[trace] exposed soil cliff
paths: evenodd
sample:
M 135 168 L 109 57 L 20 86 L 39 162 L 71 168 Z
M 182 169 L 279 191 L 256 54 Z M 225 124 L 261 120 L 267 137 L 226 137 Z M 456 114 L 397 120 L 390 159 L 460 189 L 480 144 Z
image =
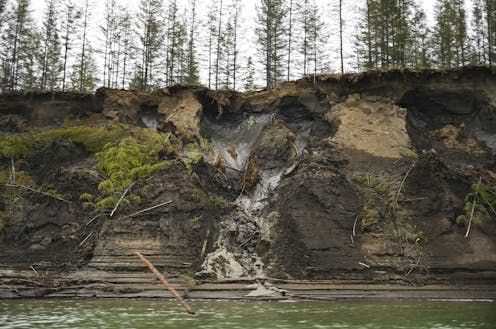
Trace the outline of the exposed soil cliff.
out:
M 270 90 L 244 94 L 187 86 L 175 86 L 150 93 L 102 89 L 91 95 L 56 93 L 0 94 L 1 197 L 0 250 L 0 297 L 45 296 L 156 296 L 156 284 L 151 288 L 142 280 L 144 268 L 132 252 L 140 251 L 188 291 L 196 280 L 339 280 L 346 282 L 425 284 L 440 282 L 490 284 L 496 282 L 496 159 L 496 73 L 486 68 L 468 68 L 445 71 L 393 71 L 320 77 L 281 84 Z M 129 136 L 153 145 L 146 151 L 161 162 L 144 165 L 130 176 L 129 192 L 117 189 L 115 179 L 101 162 L 101 153 L 113 146 L 130 147 Z M 101 207 L 108 198 L 109 183 L 115 188 L 112 207 Z M 119 195 L 123 205 L 110 217 Z M 117 168 L 127 160 L 116 155 Z M 159 131 L 155 137 L 146 131 Z M 208 296 L 223 297 L 213 292 Z

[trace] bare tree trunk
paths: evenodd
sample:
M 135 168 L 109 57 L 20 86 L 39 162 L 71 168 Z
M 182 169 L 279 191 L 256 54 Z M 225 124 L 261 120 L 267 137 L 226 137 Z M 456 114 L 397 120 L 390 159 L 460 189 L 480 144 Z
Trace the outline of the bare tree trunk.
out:
M 80 77 L 79 75 L 80 80 L 79 91 L 82 92 L 83 90 L 83 78 L 85 70 L 85 55 L 86 39 L 87 27 L 88 7 L 88 0 L 86 0 L 85 5 L 84 21 L 83 28 L 83 33 L 82 48 L 81 59 L 80 66 L 81 64 L 80 71 Z
M 287 71 L 287 79 L 289 82 L 290 78 L 290 74 L 291 58 L 292 35 L 292 24 L 293 4 L 293 0 L 290 0 L 289 11 L 289 29 L 288 34 L 289 32 L 288 39 L 288 52 Z
M 219 14 L 219 18 L 217 34 L 217 46 L 216 63 L 216 67 L 215 86 L 216 91 L 218 88 L 219 73 L 220 67 L 219 69 L 220 53 L 221 35 L 222 21 L 223 1 L 224 0 L 220 0 Z
M 340 32 L 339 30 L 340 36 L 340 52 L 341 70 L 341 74 L 344 74 L 344 68 L 343 49 L 343 30 L 342 11 L 342 0 L 340 0 L 339 3 L 339 26 Z

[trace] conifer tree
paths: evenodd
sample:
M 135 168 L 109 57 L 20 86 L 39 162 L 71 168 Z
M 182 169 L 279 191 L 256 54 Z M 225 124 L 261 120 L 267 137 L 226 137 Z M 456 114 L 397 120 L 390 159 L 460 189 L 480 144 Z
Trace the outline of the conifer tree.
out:
M 496 0 L 485 0 L 484 6 L 485 10 L 486 25 L 487 31 L 487 54 L 488 66 L 493 67 L 496 62 Z
M 246 74 L 245 79 L 244 90 L 249 91 L 254 91 L 256 87 L 255 86 L 255 79 L 254 81 L 255 74 L 255 70 L 253 60 L 251 56 L 248 59 L 246 67 Z
M 190 0 L 190 15 L 189 24 L 188 47 L 188 56 L 187 60 L 188 62 L 188 75 L 186 81 L 189 84 L 199 84 L 199 77 L 198 64 L 196 58 L 196 47 L 197 11 L 197 0 Z
M 359 31 L 356 38 L 357 50 L 357 56 L 363 67 L 368 69 L 380 67 L 384 68 L 393 67 L 404 67 L 413 66 L 420 62 L 426 65 L 425 60 L 419 62 L 419 52 L 423 52 L 426 60 L 427 42 L 426 43 L 427 31 L 425 14 L 418 6 L 414 0 L 399 0 L 395 1 L 383 0 L 365 0 L 361 14 L 361 18 L 358 25 Z M 422 45 L 422 49 L 415 48 L 414 46 Z
M 36 64 L 39 60 L 39 49 L 41 49 L 41 36 L 39 32 L 33 26 L 28 33 L 28 41 L 26 45 L 25 51 L 23 55 L 23 67 L 22 90 L 32 90 L 37 88 L 39 84 L 39 66 Z
M 218 0 L 220 1 L 218 7 L 218 17 L 217 21 L 218 25 L 217 32 L 217 42 L 216 55 L 215 76 L 215 89 L 219 89 L 219 76 L 221 69 L 220 65 L 221 59 L 222 49 L 221 51 L 222 37 L 223 32 L 222 29 L 222 25 L 223 19 L 222 21 L 223 11 L 223 0 Z
M 466 18 L 462 0 L 438 0 L 436 7 L 436 21 L 433 38 L 435 55 L 437 59 L 437 65 L 443 67 L 448 67 L 459 66 L 465 64 L 465 54 L 467 41 L 466 26 Z
M 176 0 L 169 0 L 168 8 L 167 29 L 166 61 L 166 83 L 169 85 L 177 82 L 174 76 L 178 59 L 178 49 L 180 40 L 177 39 L 181 35 L 178 13 L 178 8 Z
M 61 25 L 62 45 L 63 56 L 62 63 L 62 90 L 65 91 L 67 86 L 67 73 L 68 69 L 69 53 L 72 49 L 74 41 L 74 36 L 76 32 L 77 26 L 77 22 L 81 17 L 81 13 L 75 5 L 72 0 L 66 0 L 63 7 L 62 16 L 63 20 Z
M 210 6 L 208 11 L 207 18 L 206 27 L 208 31 L 207 45 L 207 50 L 208 54 L 207 58 L 208 62 L 207 67 L 208 65 L 208 83 L 207 85 L 209 89 L 211 89 L 213 80 L 214 69 L 213 65 L 214 61 L 214 49 L 213 49 L 215 42 L 216 37 L 217 15 L 216 16 L 217 10 L 214 2 L 212 2 Z
M 96 87 L 97 81 L 96 77 L 97 71 L 96 64 L 94 56 L 94 52 L 93 48 L 89 42 L 87 42 L 85 48 L 84 54 L 84 58 L 80 61 L 76 61 L 73 66 L 70 78 L 70 90 L 74 92 L 79 92 L 83 93 L 92 92 Z
M 116 33 L 118 24 L 117 23 L 116 0 L 106 0 L 104 6 L 104 21 L 100 28 L 101 33 L 104 37 L 103 44 L 104 63 L 103 70 L 103 84 L 107 87 L 111 87 L 113 58 L 112 58 L 115 39 L 119 34 Z
M 1 46 L 2 68 L 2 73 L 1 90 L 17 90 L 24 87 L 23 84 L 26 79 L 31 80 L 31 71 L 34 71 L 33 49 L 31 48 L 35 35 L 32 21 L 29 10 L 30 0 L 17 0 L 12 4 L 11 8 L 6 14 L 6 25 L 2 34 Z
M 344 74 L 344 65 L 343 46 L 343 26 L 342 11 L 343 7 L 342 4 L 342 0 L 339 0 L 339 39 L 340 47 L 339 45 L 340 55 L 340 60 L 341 74 Z
M 240 23 L 241 17 L 241 9 L 242 7 L 241 0 L 233 0 L 232 7 L 231 5 L 232 21 L 233 34 L 232 43 L 233 47 L 232 56 L 232 72 L 233 80 L 232 89 L 236 90 L 237 86 L 237 80 L 239 68 L 238 62 L 239 60 L 239 54 L 238 37 L 241 21 Z
M 132 48 L 134 44 L 133 36 L 132 31 L 132 18 L 128 8 L 124 6 L 121 10 L 121 14 L 119 18 L 119 26 L 120 42 L 122 61 L 122 67 L 120 80 L 120 84 L 121 88 L 125 88 L 128 80 L 128 64 L 132 57 Z
M 82 13 L 81 19 L 82 19 L 80 27 L 82 31 L 81 40 L 81 48 L 78 61 L 78 65 L 74 65 L 74 69 L 77 69 L 77 72 L 73 72 L 73 75 L 77 75 L 79 78 L 79 89 L 78 87 L 79 92 L 84 92 L 86 84 L 86 78 L 89 71 L 87 60 L 90 58 L 86 51 L 88 51 L 87 46 L 88 41 L 87 39 L 89 19 L 90 11 L 89 13 L 90 5 L 89 0 L 85 0 L 81 11 Z M 74 89 L 74 79 L 73 81 L 73 91 Z
M 256 19 L 257 23 L 256 31 L 258 48 L 260 55 L 260 62 L 264 65 L 265 79 L 267 87 L 271 88 L 283 80 L 284 72 L 283 74 L 284 66 L 283 61 L 287 44 L 286 39 L 286 29 L 284 25 L 287 11 L 283 0 L 261 0 L 257 9 L 257 15 Z
M 162 21 L 160 15 L 163 11 L 163 4 L 161 0 L 140 0 L 139 7 L 139 11 L 137 17 L 137 25 L 140 50 L 140 60 L 136 67 L 136 71 L 133 85 L 142 90 L 149 90 L 155 85 L 154 76 L 154 69 L 158 70 L 157 65 L 157 61 L 161 54 L 161 50 L 163 43 L 164 35 Z
M 293 21 L 294 7 L 293 0 L 289 0 L 288 13 L 288 42 L 287 53 L 288 51 L 287 60 L 287 79 L 289 82 L 291 75 L 291 64 L 292 64 L 291 60 L 293 36 Z
M 59 4 L 56 0 L 46 0 L 46 8 L 45 15 L 43 20 L 42 35 L 43 36 L 42 43 L 43 52 L 42 52 L 40 60 L 41 75 L 40 82 L 40 88 L 44 90 L 48 89 L 53 91 L 58 85 L 61 68 L 60 47 L 60 43 L 58 31 L 58 24 L 56 18 L 56 9 Z
M 430 39 L 430 29 L 427 27 L 425 11 L 416 3 L 413 9 L 414 13 L 411 22 L 410 40 L 407 43 L 407 60 L 406 67 L 412 67 L 427 68 L 431 66 L 430 53 L 431 46 Z
M 323 26 L 324 24 L 320 15 L 320 10 L 315 0 L 306 0 L 302 3 L 301 14 L 301 20 L 300 20 L 303 33 L 303 37 L 300 50 L 303 60 L 303 75 L 311 74 L 315 74 L 319 71 L 321 71 L 321 66 L 320 55 L 323 51 L 322 47 L 323 43 Z

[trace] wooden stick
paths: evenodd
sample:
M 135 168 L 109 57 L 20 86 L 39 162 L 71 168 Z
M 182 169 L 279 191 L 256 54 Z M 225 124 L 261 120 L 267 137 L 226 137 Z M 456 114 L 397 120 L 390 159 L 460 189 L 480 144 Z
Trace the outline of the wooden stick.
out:
M 350 236 L 352 244 L 354 244 L 354 237 L 356 237 L 356 227 L 359 215 L 357 215 L 355 219 L 353 227 L 351 236 Z
M 143 213 L 157 208 L 168 204 L 172 203 L 172 200 L 169 200 L 169 201 L 153 206 L 139 211 L 123 217 L 119 218 L 119 220 L 127 219 L 128 218 L 133 217 L 135 216 Z
M 89 225 L 98 218 L 104 215 L 102 214 L 98 214 L 96 215 L 85 224 L 85 226 L 88 226 Z
M 174 288 L 170 286 L 166 279 L 163 276 L 155 267 L 152 263 L 145 258 L 141 253 L 137 252 L 134 252 L 157 277 L 160 281 L 171 293 L 176 299 L 183 307 L 186 311 L 187 313 L 191 314 L 195 314 L 195 313 L 184 300 L 185 299 L 181 298 Z
M 34 271 L 34 273 L 38 276 L 40 276 L 37 270 L 32 266 L 29 267 Z
M 93 232 L 91 232 L 79 245 L 80 248 L 93 234 Z
M 16 176 L 15 167 L 14 159 L 12 156 L 11 161 L 11 183 L 14 185 L 16 185 L 16 181 L 15 174 Z
M 366 268 L 370 268 L 370 265 L 366 264 L 362 262 L 358 262 L 358 264 Z
M 206 237 L 203 243 L 201 254 L 201 258 L 203 258 L 206 252 L 206 248 L 208 243 L 208 239 L 210 234 L 210 229 L 209 227 L 207 228 Z
M 478 190 L 481 182 L 481 177 L 479 177 L 479 180 L 477 185 L 477 189 L 474 194 L 474 198 L 472 206 L 471 213 L 465 236 L 465 238 L 469 238 L 467 237 L 469 236 L 473 218 L 475 211 L 475 206 L 476 206 Z
M 117 210 L 120 204 L 123 200 L 125 196 L 128 192 L 134 185 L 137 182 L 135 181 L 134 180 L 122 194 L 120 198 L 112 211 L 109 217 L 112 217 Z
M 414 168 L 415 164 L 415 160 L 408 170 L 403 178 L 401 182 L 395 198 L 395 200 L 393 204 L 393 210 L 396 206 L 399 198 L 399 194 L 400 194 L 404 184 L 411 171 Z
M 5 185 L 9 187 L 20 188 L 25 189 L 33 192 L 41 194 L 45 196 L 53 198 L 58 200 L 64 202 L 71 204 L 71 201 L 55 196 L 45 192 L 43 192 L 27 186 L 15 184 L 7 184 Z

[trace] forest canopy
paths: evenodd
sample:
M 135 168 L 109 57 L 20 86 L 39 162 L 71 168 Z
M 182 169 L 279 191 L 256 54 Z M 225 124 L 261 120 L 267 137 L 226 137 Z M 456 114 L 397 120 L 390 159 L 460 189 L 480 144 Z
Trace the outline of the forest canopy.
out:
M 201 84 L 213 89 L 253 90 L 262 87 L 272 87 L 280 82 L 305 76 L 332 72 L 331 67 L 338 67 L 340 73 L 378 68 L 447 68 L 468 65 L 494 65 L 496 61 L 496 0 L 435 0 L 434 20 L 430 23 L 419 0 L 359 0 L 357 9 L 351 9 L 351 3 L 343 0 L 257 0 L 252 20 L 246 20 L 247 1 L 237 0 L 180 1 L 174 0 L 140 0 L 132 9 L 126 0 L 106 0 L 100 6 L 91 0 L 45 0 L 43 14 L 35 20 L 31 0 L 0 0 L 0 91 L 37 90 L 88 92 L 100 87 L 137 89 L 147 91 L 172 84 Z M 324 14 L 323 8 L 331 8 L 332 15 Z M 352 22 L 347 20 L 352 14 L 359 18 Z M 102 10 L 101 19 L 95 19 L 97 12 Z M 337 41 L 330 48 L 331 36 Z M 351 36 L 343 31 L 354 30 Z

